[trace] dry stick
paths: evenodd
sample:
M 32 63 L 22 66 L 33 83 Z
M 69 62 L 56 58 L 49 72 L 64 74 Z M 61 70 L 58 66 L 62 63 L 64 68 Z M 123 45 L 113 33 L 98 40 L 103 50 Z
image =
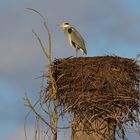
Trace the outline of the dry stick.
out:
M 51 34 L 47 25 L 46 21 L 44 19 L 44 26 L 48 34 L 48 50 L 50 57 L 49 55 L 50 61 L 49 59 L 50 63 L 52 62 L 51 57 L 52 59 L 51 53 L 52 55 L 51 48 Z
M 44 53 L 46 58 L 49 59 L 49 55 L 47 53 L 41 40 L 39 36 L 35 31 L 36 30 L 32 29 L 33 34 L 36 36 L 39 42 L 40 46 L 43 51 L 43 53 Z
M 54 114 L 53 118 L 54 122 L 54 126 L 56 130 L 56 134 L 54 136 L 53 140 L 56 140 L 57 138 L 57 131 L 58 119 L 57 104 L 56 100 L 57 96 L 56 98 L 57 90 L 57 88 L 56 83 L 53 77 L 53 74 L 51 70 L 51 64 L 52 60 L 51 51 L 51 35 L 49 29 L 45 20 L 44 21 L 44 26 L 48 34 L 48 46 L 49 50 L 48 48 L 49 56 L 49 60 L 48 58 L 49 64 L 49 73 L 50 79 L 52 86 L 52 92 L 53 98 L 54 110 Z
M 25 140 L 29 140 L 27 138 L 26 127 L 26 123 L 27 119 L 30 114 L 32 110 L 30 110 L 25 117 L 24 122 L 24 128 Z M 38 99 L 35 104 L 33 105 L 34 109 L 36 105 L 37 105 L 39 101 Z M 27 96 L 27 94 L 25 93 L 26 98 Z M 25 100 L 25 98 L 22 99 Z
M 46 20 L 44 17 L 40 12 L 37 11 L 38 11 L 32 8 L 25 8 L 29 10 L 34 11 L 35 13 L 39 14 L 39 16 L 44 20 L 44 26 L 47 32 L 48 35 L 48 48 L 50 49 L 48 50 L 49 55 L 47 54 L 47 51 L 45 50 L 44 45 L 42 45 L 40 44 L 44 54 L 46 55 L 47 58 L 51 64 L 51 34 L 47 25 Z M 39 39 L 39 40 L 41 40 Z M 37 37 L 38 37 L 38 36 Z M 40 41 L 39 41 L 40 42 Z M 47 55 L 46 54 L 47 54 Z M 48 58 L 49 58 L 49 59 Z
M 53 96 L 54 110 L 54 114 L 53 118 L 54 124 L 55 127 L 51 127 L 51 125 L 45 121 L 45 119 L 39 114 L 38 114 L 32 106 L 29 106 L 34 113 L 47 125 L 53 130 L 55 130 L 51 132 L 54 132 L 54 136 L 53 140 L 56 140 L 57 139 L 57 135 L 56 131 L 57 133 L 57 128 L 60 129 L 64 129 L 62 128 L 58 128 L 57 126 L 58 122 L 58 116 L 56 106 L 56 90 L 57 92 L 56 88 L 56 84 L 52 75 L 50 64 L 51 64 L 51 55 L 48 55 L 41 40 L 39 36 L 35 31 L 36 30 L 32 30 L 32 31 L 37 38 L 42 49 L 44 54 L 46 55 L 44 56 L 48 59 L 49 63 L 49 73 L 52 84 L 52 89 L 53 93 L 52 91 Z M 48 32 L 49 38 L 49 54 L 51 54 L 51 43 L 50 38 L 51 40 L 50 33 L 51 32 Z M 48 28 L 46 22 L 44 22 L 45 29 L 48 31 L 50 30 Z
M 33 33 L 33 32 L 37 39 L 38 39 L 40 46 L 43 51 L 43 52 L 45 54 L 45 56 L 48 59 L 48 62 L 49 62 L 49 71 L 50 71 L 50 64 L 52 63 L 50 62 L 51 59 L 50 55 L 48 55 L 40 38 L 39 35 L 36 33 L 35 30 L 32 30 Z M 51 81 L 54 81 L 51 73 L 49 73 L 50 79 L 52 79 Z M 47 123 L 43 121 L 42 119 L 46 120 L 40 115 L 40 117 L 39 118 L 45 123 Z M 48 125 L 52 130 L 53 130 L 53 133 L 55 131 L 54 128 L 52 129 L 52 127 L 50 127 L 51 125 Z M 33 112 L 35 113 L 33 110 L 33 108 L 31 108 Z M 53 90 L 55 87 L 53 86 Z M 36 112 L 36 113 L 38 113 Z M 50 41 L 49 42 L 50 42 Z M 37 115 L 37 114 L 36 115 Z
M 46 52 L 45 48 L 40 38 L 34 30 L 32 30 L 32 31 L 37 38 L 39 42 L 41 48 L 47 59 L 49 64 L 48 63 L 48 67 L 49 75 L 52 87 L 52 93 L 51 91 L 53 98 L 53 103 L 54 109 L 53 120 L 54 124 L 53 129 L 54 131 L 53 140 L 57 140 L 57 131 L 58 119 L 57 104 L 56 100 L 57 88 L 56 83 L 53 77 L 53 74 L 51 70 L 51 64 L 52 60 L 51 53 L 51 35 L 45 19 L 43 15 L 36 10 L 31 8 L 27 8 L 27 9 L 35 12 L 41 16 L 41 17 L 44 21 L 44 26 L 47 32 L 48 36 L 48 54 L 47 51 Z M 41 120 L 44 119 L 43 117 Z M 51 127 L 53 126 L 49 127 L 52 129 Z M 34 109 L 33 111 L 35 111 Z M 42 117 L 41 115 L 40 117 Z
M 31 109 L 33 113 L 34 112 L 36 114 L 39 119 L 43 122 L 50 128 L 53 130 L 54 130 L 54 127 L 53 127 L 40 115 L 35 109 L 28 97 L 27 96 L 23 99 L 27 102 L 26 103 L 25 105 Z M 52 132 L 53 132 L 53 131 L 52 130 Z

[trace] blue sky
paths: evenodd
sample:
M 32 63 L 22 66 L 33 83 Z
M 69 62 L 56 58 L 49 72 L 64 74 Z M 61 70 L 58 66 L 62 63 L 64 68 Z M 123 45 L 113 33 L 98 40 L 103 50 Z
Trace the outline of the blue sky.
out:
M 47 18 L 48 24 L 52 34 L 53 56 L 57 58 L 69 57 L 70 56 L 75 55 L 75 50 L 70 47 L 69 46 L 63 32 L 56 27 L 57 24 L 65 21 L 69 22 L 81 32 L 86 41 L 86 45 L 88 53 L 88 56 L 92 56 L 108 54 L 113 54 L 125 57 L 135 58 L 138 53 L 140 53 L 140 7 L 139 9 L 140 1 L 138 0 L 68 0 L 58 0 L 60 1 L 52 0 L 21 0 L 23 1 L 15 0 L 0 0 L 0 71 L 0 140 L 10 140 L 11 136 L 14 140 L 18 140 L 20 136 L 23 137 L 23 130 L 22 128 L 25 116 L 28 110 L 23 104 L 22 98 L 26 91 L 33 100 L 37 98 L 40 87 L 40 80 L 33 79 L 41 75 L 41 71 L 45 69 L 47 64 L 38 45 L 38 44 L 31 31 L 34 27 L 40 34 L 44 41 L 47 37 L 42 26 L 40 18 L 35 14 L 25 9 L 30 7 L 40 11 Z M 129 140 L 133 139 L 138 140 L 138 136 L 129 135 Z

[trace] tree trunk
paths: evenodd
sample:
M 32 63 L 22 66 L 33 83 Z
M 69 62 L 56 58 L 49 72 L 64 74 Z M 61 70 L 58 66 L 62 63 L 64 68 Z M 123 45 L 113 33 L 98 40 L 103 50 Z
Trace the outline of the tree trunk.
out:
M 72 140 L 115 140 L 115 129 L 116 129 L 115 125 L 114 125 L 110 122 L 101 120 L 97 119 L 99 120 L 94 121 L 92 125 L 92 130 L 94 131 L 90 131 L 90 134 L 85 132 L 85 131 L 80 130 L 83 129 L 84 129 L 85 124 L 79 124 L 75 130 L 73 127 L 72 136 Z M 80 131 L 77 131 L 78 130 Z

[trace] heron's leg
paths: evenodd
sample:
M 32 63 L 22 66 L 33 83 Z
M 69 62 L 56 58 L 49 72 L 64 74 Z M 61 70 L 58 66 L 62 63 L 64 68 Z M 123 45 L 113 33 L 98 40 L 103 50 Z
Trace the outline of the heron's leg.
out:
M 76 58 L 78 55 L 78 49 L 76 47 Z

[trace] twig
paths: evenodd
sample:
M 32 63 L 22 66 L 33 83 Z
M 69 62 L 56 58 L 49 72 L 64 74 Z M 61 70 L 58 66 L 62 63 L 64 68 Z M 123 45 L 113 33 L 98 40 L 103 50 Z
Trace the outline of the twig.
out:
M 36 111 L 28 97 L 26 96 L 24 99 L 26 104 L 25 105 L 31 109 L 33 113 L 34 112 L 36 114 L 39 119 L 43 122 L 50 128 L 51 128 L 52 132 L 54 132 L 54 127 L 51 126 L 40 114 Z

